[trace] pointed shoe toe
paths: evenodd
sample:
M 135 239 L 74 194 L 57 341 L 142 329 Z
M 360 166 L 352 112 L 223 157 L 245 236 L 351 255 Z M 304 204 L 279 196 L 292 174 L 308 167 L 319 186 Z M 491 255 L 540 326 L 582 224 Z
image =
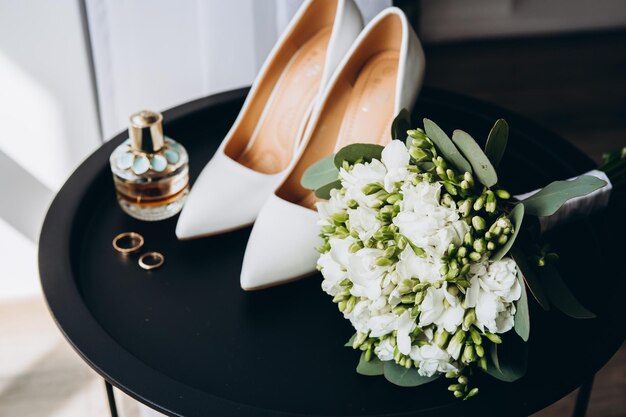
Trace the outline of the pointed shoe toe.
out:
M 243 261 L 241 276 L 241 287 L 245 290 L 256 290 L 295 280 L 314 273 L 318 255 L 315 247 L 322 243 L 317 224 L 318 217 L 315 211 L 284 200 L 273 194 L 263 207 L 252 230 Z
M 269 175 L 250 170 L 218 152 L 201 173 L 193 187 L 178 220 L 176 231 L 177 238 L 183 240 L 190 239 L 222 233 L 241 228 L 252 224 L 263 204 L 281 179 L 280 175 Z

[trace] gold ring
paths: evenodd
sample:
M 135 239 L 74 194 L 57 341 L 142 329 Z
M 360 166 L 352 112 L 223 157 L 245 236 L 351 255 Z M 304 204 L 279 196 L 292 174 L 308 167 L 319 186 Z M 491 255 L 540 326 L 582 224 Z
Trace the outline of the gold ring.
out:
M 161 253 L 152 251 L 145 253 L 139 258 L 138 263 L 140 267 L 146 270 L 150 270 L 158 268 L 163 265 L 165 258 Z
M 134 232 L 125 232 L 118 235 L 113 239 L 112 244 L 115 250 L 119 253 L 126 254 L 132 253 L 137 251 L 143 246 L 144 242 L 143 236 L 138 233 Z

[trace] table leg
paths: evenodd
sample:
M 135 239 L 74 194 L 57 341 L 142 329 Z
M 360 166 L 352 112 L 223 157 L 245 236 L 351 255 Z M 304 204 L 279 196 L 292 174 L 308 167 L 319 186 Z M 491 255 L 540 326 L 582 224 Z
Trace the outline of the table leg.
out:
M 592 389 L 594 379 L 594 375 L 591 378 L 583 383 L 580 388 L 577 396 L 572 417 L 585 417 L 587 410 L 590 396 Z
M 111 417 L 118 417 L 118 414 L 114 395 L 113 388 L 109 382 L 105 380 L 105 382 L 104 380 L 107 395 L 108 401 Z

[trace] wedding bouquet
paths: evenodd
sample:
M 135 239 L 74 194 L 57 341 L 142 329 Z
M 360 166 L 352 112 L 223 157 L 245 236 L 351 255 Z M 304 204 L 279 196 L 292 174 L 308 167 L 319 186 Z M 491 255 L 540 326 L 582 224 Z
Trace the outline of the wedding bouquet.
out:
M 302 184 L 327 201 L 317 203 L 322 244 L 317 267 L 323 275 L 322 287 L 357 331 L 346 345 L 362 352 L 356 372 L 368 376 L 382 375 L 391 382 L 403 386 L 417 386 L 434 380 L 442 375 L 452 380 L 449 389 L 458 398 L 469 399 L 479 391 L 469 380 L 478 369 L 504 381 L 513 381 L 524 375 L 526 366 L 525 343 L 531 334 L 527 289 L 544 309 L 551 305 L 574 318 L 590 318 L 594 315 L 578 303 L 559 275 L 556 265 L 558 256 L 540 243 L 541 231 L 575 215 L 584 215 L 608 203 L 611 182 L 602 170 L 570 180 L 554 182 L 537 192 L 515 197 L 499 184 L 496 169 L 505 151 L 508 137 L 508 124 L 499 119 L 490 132 L 483 151 L 469 134 L 460 130 L 454 131 L 451 138 L 433 121 L 424 118 L 424 128 L 409 129 L 408 112 L 402 110 L 392 125 L 392 141 L 386 146 L 367 144 L 349 145 L 312 166 L 303 176 Z M 623 181 L 626 165 L 623 151 L 607 156 L 605 167 L 608 174 Z

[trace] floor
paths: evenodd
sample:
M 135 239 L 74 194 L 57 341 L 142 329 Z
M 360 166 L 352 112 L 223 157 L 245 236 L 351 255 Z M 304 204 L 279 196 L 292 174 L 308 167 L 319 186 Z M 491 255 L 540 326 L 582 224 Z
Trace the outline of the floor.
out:
M 428 60 L 426 84 L 460 92 L 491 101 L 530 117 L 572 141 L 575 145 L 598 161 L 603 151 L 626 145 L 626 31 L 609 33 L 516 40 L 504 40 L 429 46 L 425 49 Z M 0 303 L 0 417 L 104 417 L 108 415 L 105 392 L 100 378 L 82 362 L 65 341 L 51 319 L 41 297 Z M 597 375 L 588 413 L 588 417 L 626 417 L 626 343 Z M 534 417 L 558 417 L 571 415 L 574 397 L 572 393 Z M 122 417 L 148 416 L 135 401 L 117 392 Z

